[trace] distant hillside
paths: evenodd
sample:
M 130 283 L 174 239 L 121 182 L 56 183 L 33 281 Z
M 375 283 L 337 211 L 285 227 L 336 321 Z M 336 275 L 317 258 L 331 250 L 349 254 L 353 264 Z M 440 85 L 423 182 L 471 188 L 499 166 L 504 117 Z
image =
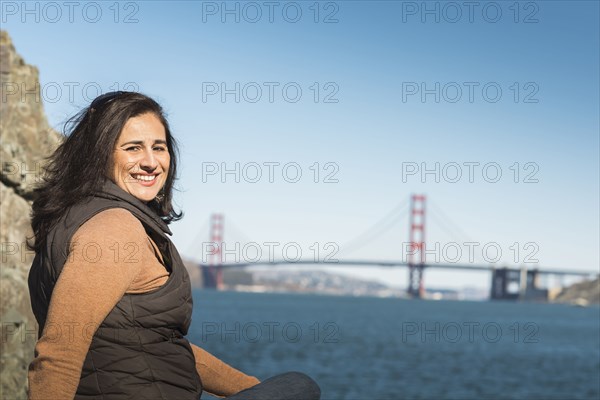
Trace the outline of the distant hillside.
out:
M 261 270 L 263 271 L 252 271 L 253 284 L 256 287 L 261 287 L 263 291 L 272 292 L 289 292 L 312 293 L 336 295 L 369 296 L 394 297 L 403 296 L 405 292 L 393 289 L 381 283 L 359 279 L 343 275 L 314 270 L 297 271 L 291 270 Z
M 600 304 L 600 278 L 592 281 L 585 281 L 572 285 L 560 292 L 554 300 L 555 302 L 566 303 L 577 303 Z

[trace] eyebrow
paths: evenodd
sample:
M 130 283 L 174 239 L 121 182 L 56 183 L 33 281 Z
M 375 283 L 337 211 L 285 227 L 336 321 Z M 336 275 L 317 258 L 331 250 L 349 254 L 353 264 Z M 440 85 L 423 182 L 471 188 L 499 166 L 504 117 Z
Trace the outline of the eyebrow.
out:
M 131 144 L 135 144 L 140 145 L 144 144 L 144 142 L 139 140 L 134 140 L 136 141 L 131 141 L 123 143 L 119 146 L 123 146 Z M 161 139 L 156 139 L 153 144 L 162 144 L 167 145 L 167 143 L 166 141 Z

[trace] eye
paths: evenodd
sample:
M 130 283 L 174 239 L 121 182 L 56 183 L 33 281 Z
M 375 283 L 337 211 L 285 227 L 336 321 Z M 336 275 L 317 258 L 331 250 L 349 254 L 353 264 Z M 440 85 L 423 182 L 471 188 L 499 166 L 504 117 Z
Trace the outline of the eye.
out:
M 158 146 L 154 148 L 154 150 L 159 151 L 167 151 L 167 148 L 163 146 Z
M 125 148 L 125 150 L 129 152 L 138 150 L 139 148 L 139 146 L 133 146 Z

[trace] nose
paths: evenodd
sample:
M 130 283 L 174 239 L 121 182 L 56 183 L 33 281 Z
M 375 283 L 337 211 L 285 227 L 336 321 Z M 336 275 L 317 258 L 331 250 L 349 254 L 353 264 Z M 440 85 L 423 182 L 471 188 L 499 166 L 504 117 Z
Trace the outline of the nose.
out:
M 145 171 L 150 172 L 154 171 L 157 167 L 158 163 L 152 149 L 145 149 L 142 157 L 139 162 L 140 168 L 144 170 Z

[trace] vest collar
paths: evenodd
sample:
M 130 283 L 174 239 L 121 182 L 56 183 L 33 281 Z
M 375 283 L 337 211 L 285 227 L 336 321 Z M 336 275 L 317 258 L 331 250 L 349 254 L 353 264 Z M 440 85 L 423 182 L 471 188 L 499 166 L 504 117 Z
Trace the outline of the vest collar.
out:
M 108 178 L 103 185 L 101 190 L 94 193 L 94 196 L 108 199 L 124 201 L 130 204 L 139 210 L 144 216 L 155 224 L 160 230 L 169 235 L 173 235 L 166 222 L 159 217 L 154 210 L 149 207 L 142 201 L 130 194 L 126 192 Z

